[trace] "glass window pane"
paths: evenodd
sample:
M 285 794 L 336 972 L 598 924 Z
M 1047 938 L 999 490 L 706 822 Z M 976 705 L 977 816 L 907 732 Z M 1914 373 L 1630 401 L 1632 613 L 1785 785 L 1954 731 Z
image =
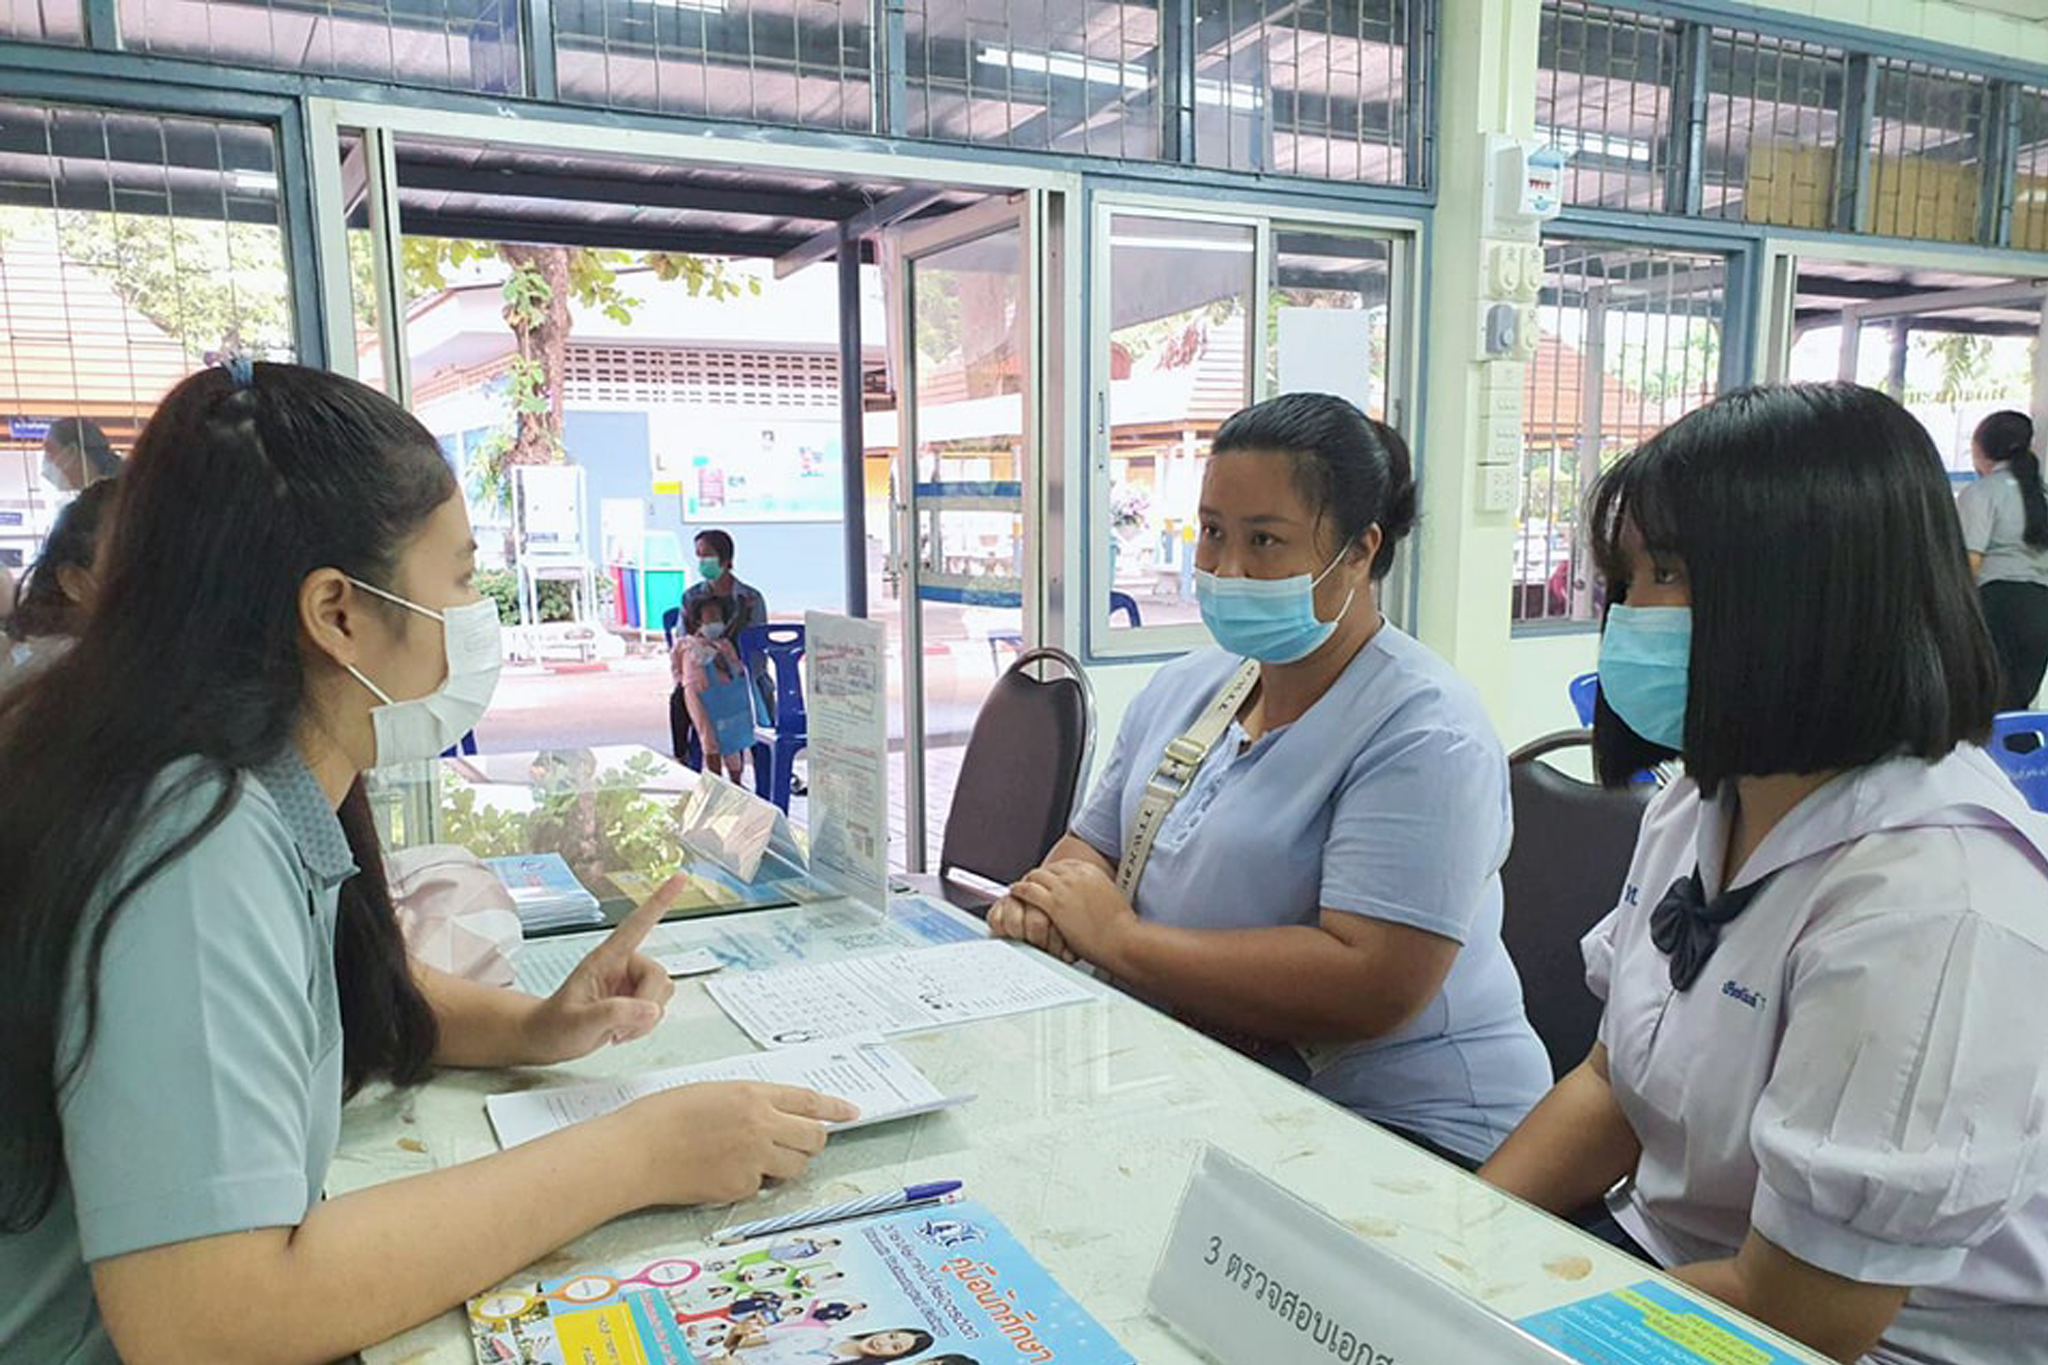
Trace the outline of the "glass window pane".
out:
M 1081 154 L 1147 159 L 1158 156 L 1161 109 L 1156 93 L 1160 12 L 1157 0 L 912 0 L 906 7 L 907 131 L 914 136 Z
M 18 41 L 74 45 L 82 45 L 84 40 L 82 5 L 78 0 L 0 0 L 0 38 Z
M 873 125 L 871 6 L 866 0 L 685 0 L 656 4 L 631 0 L 558 0 L 556 7 L 557 70 L 563 97 L 573 101 L 845 131 L 870 131 Z
M 1352 236 L 1324 229 L 1276 227 L 1273 233 L 1273 275 L 1267 301 L 1273 310 L 1270 345 L 1266 353 L 1267 393 L 1302 391 L 1335 391 L 1359 404 L 1370 415 L 1385 421 L 1387 409 L 1390 244 L 1383 239 Z M 1336 374 L 1329 366 L 1335 356 L 1346 372 Z M 1293 374 L 1297 356 L 1304 363 Z
M 1567 204 L 1657 212 L 1665 206 L 1666 175 L 1672 128 L 1672 94 L 1678 55 L 1675 27 L 1667 21 L 1591 5 L 1559 2 L 1544 9 L 1539 42 L 1536 132 L 1569 154 L 1564 187 Z
M 1217 426 L 1251 400 L 1252 321 L 1256 286 L 1255 229 L 1250 225 L 1119 213 L 1112 217 L 1110 237 L 1110 332 L 1108 357 L 1110 502 L 1106 523 L 1110 543 L 1112 628 L 1199 621 L 1189 578 L 1201 464 Z
M 2011 230 L 2011 246 L 2027 250 L 2048 250 L 2048 91 L 2028 88 L 2017 92 L 2020 108 L 2020 127 Z
M 1526 367 L 1523 488 L 1514 546 L 1513 619 L 1518 622 L 1596 620 L 1601 606 L 1600 588 L 1578 536 L 1583 501 L 1599 473 L 1678 416 L 1714 395 L 1718 388 L 1727 267 L 1721 256 L 1612 243 L 1574 241 L 1547 245 L 1537 355 Z
M 1021 648 L 1025 627 L 1023 599 L 1029 557 L 1022 502 L 1031 474 L 1025 454 L 1030 328 L 1024 309 L 1025 255 L 1023 233 L 1012 226 L 917 257 L 909 264 L 912 340 L 907 390 L 914 409 L 913 520 L 918 541 L 917 591 L 924 662 L 920 720 L 925 742 L 925 859 L 935 865 L 966 740 L 998 674 Z
M 1427 167 L 1409 166 L 1406 151 L 1411 111 L 1407 91 L 1406 37 L 1412 0 L 1361 0 L 1341 5 L 1305 5 L 1264 0 L 1196 0 L 1196 160 L 1202 165 L 1380 184 L 1422 183 Z
M 119 0 L 123 45 L 134 51 L 208 59 L 226 63 L 419 84 L 489 93 L 518 94 L 524 89 L 518 0 L 271 0 L 231 4 L 210 0 Z
M 1833 225 L 1841 105 L 1849 74 L 1848 55 L 1832 49 L 1715 28 L 1708 42 L 1708 91 L 1702 141 L 1702 211 L 1707 216 L 1824 230 Z
M 17 570 L 31 561 L 56 510 L 75 490 L 70 476 L 53 485 L 42 476 L 46 436 L 79 433 L 73 445 L 126 458 L 142 425 L 167 389 L 232 346 L 263 358 L 290 360 L 294 353 L 294 330 L 277 192 L 274 136 L 265 126 L 0 102 L 0 124 L 9 134 L 9 177 L 23 193 L 0 206 L 0 565 Z
M 1864 230 L 1882 235 L 1969 243 L 1978 239 L 1978 206 L 1989 93 L 1982 78 L 1914 63 L 1886 59 L 1878 63 L 1875 107 L 1869 139 L 1869 200 Z

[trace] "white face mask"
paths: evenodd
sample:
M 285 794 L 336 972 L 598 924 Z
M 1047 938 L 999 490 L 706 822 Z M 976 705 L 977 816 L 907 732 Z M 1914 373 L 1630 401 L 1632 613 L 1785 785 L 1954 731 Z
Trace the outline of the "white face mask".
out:
M 704 638 L 711 641 L 718 641 L 724 636 L 726 627 L 724 622 L 707 622 L 701 628 L 701 632 Z
M 502 665 L 500 625 L 495 602 L 489 598 L 436 612 L 351 577 L 353 585 L 442 624 L 448 677 L 436 690 L 421 698 L 396 701 L 351 664 L 347 670 L 380 700 L 372 712 L 376 766 L 433 759 L 451 747 L 473 729 L 488 709 Z

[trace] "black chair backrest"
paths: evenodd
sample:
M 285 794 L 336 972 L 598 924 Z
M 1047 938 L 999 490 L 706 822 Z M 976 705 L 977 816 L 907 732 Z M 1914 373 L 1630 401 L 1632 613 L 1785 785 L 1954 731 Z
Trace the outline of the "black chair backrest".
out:
M 1561 1076 L 1584 1060 L 1596 1038 L 1603 1005 L 1586 987 L 1579 940 L 1615 906 L 1627 873 L 1645 806 L 1657 788 L 1643 782 L 1615 792 L 1570 776 L 1540 760 L 1544 755 L 1572 747 L 1590 747 L 1591 731 L 1563 731 L 1532 742 L 1509 758 L 1515 841 L 1502 872 L 1504 900 L 1503 939 L 1521 979 L 1527 1016 L 1551 1057 L 1554 1075 Z
M 1089 753 L 1094 716 L 1092 695 L 1079 663 L 1058 649 L 1042 648 L 1026 652 L 998 679 L 982 705 L 964 753 L 946 822 L 940 861 L 941 873 L 957 869 L 1004 885 L 1017 880 L 1037 865 L 1067 830 Z M 1029 670 L 1036 662 L 1057 662 L 1068 675 L 1039 680 Z

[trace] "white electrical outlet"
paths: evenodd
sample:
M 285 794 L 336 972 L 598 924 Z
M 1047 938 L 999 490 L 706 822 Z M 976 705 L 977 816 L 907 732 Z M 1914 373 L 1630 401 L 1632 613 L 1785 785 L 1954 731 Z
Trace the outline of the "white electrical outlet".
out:
M 1516 510 L 1519 499 L 1519 466 L 1507 464 L 1488 464 L 1480 467 L 1479 510 L 1485 513 L 1511 513 Z
M 1494 242 L 1489 246 L 1491 291 L 1497 298 L 1512 299 L 1518 297 L 1522 284 L 1522 262 L 1519 244 Z

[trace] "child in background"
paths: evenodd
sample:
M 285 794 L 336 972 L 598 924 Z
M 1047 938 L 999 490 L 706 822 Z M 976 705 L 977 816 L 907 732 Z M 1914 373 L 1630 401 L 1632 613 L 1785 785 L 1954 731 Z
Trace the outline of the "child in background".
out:
M 721 754 L 716 731 L 703 703 L 704 692 L 713 682 L 746 677 L 744 666 L 732 642 L 726 638 L 726 605 L 721 599 L 707 594 L 690 605 L 684 622 L 685 632 L 677 638 L 671 657 L 671 670 L 676 686 L 682 691 L 687 709 L 703 749 L 704 772 L 715 774 L 722 770 L 733 783 L 741 782 L 744 753 Z

